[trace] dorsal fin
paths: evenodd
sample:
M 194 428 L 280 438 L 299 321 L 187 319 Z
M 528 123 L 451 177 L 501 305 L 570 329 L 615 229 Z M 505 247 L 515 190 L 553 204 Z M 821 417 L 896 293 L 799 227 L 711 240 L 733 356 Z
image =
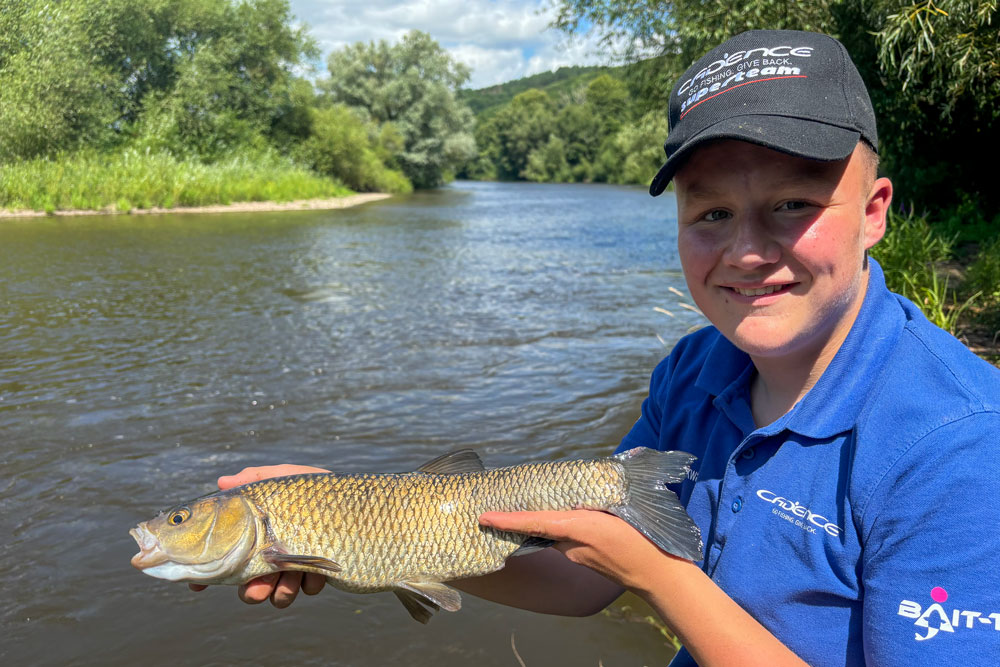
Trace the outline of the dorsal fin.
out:
M 418 468 L 417 472 L 433 474 L 449 474 L 479 472 L 485 471 L 485 467 L 478 455 L 471 449 L 462 449 L 439 456 Z

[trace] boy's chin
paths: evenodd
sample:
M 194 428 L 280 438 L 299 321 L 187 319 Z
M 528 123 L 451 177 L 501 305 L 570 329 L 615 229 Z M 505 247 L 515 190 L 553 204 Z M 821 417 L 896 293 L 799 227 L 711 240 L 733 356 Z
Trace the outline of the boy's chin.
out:
M 802 352 L 806 345 L 806 341 L 794 331 L 785 326 L 761 327 L 758 322 L 758 326 L 746 327 L 738 327 L 733 331 L 725 335 L 734 345 L 752 357 L 773 359 L 792 356 Z

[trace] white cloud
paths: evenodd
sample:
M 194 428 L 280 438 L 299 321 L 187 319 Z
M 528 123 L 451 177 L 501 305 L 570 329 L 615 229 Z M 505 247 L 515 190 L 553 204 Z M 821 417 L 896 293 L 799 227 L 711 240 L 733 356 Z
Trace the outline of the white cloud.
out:
M 321 69 L 325 72 L 325 58 L 332 51 L 358 41 L 398 41 L 408 30 L 417 29 L 428 33 L 450 53 L 473 69 L 469 87 L 479 88 L 568 65 L 605 64 L 609 59 L 600 53 L 594 37 L 578 37 L 568 40 L 564 34 L 548 28 L 552 9 L 542 0 L 343 0 L 333 2 L 318 0 L 290 0 L 291 8 L 297 19 L 309 25 L 309 32 L 318 42 L 323 55 Z

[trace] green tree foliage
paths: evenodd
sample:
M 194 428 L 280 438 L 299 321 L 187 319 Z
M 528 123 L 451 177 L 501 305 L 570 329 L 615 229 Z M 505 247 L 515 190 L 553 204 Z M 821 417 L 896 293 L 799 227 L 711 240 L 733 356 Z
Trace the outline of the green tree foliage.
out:
M 0 160 L 45 155 L 86 146 L 102 148 L 134 138 L 149 147 L 210 159 L 266 135 L 289 108 L 292 68 L 316 51 L 302 29 L 292 28 L 286 0 L 141 0 L 50 2 L 43 0 L 3 0 L 0 28 Z
M 526 179 L 541 182 L 564 182 L 573 180 L 569 164 L 566 158 L 566 149 L 565 142 L 557 136 L 550 135 L 548 141 L 532 151 L 528 156 L 527 163 L 522 173 Z
M 542 91 L 532 89 L 516 95 L 510 104 L 500 110 L 489 120 L 478 134 L 477 139 L 484 141 L 491 140 L 492 154 L 496 156 L 495 168 L 498 177 L 505 179 L 524 178 L 530 154 L 548 142 L 555 126 L 555 110 L 553 101 Z
M 336 178 L 358 191 L 408 192 L 412 189 L 409 181 L 400 172 L 387 169 L 382 158 L 392 153 L 398 137 L 391 125 L 386 124 L 376 136 L 371 136 L 372 127 L 346 106 L 337 104 L 328 107 L 310 110 L 310 135 L 306 140 L 296 145 L 293 154 L 301 161 L 320 173 Z
M 453 60 L 427 33 L 412 30 L 396 45 L 384 41 L 354 44 L 331 54 L 328 60 L 330 78 L 322 86 L 333 101 L 362 110 L 377 124 L 392 123 L 403 139 L 402 150 L 394 156 L 394 162 L 417 187 L 432 187 L 443 183 L 449 174 L 475 155 L 475 144 L 471 133 L 472 115 L 466 106 L 457 100 L 456 91 L 469 77 L 469 68 Z
M 527 89 L 480 121 L 476 130 L 476 138 L 480 151 L 479 157 L 466 167 L 464 175 L 471 178 L 525 179 L 534 181 L 593 182 L 647 184 L 663 162 L 662 144 L 667 132 L 665 114 L 661 111 L 651 111 L 643 115 L 623 80 L 604 73 L 581 82 L 576 90 L 565 90 L 556 100 L 543 90 Z
M 585 92 L 586 102 L 589 111 L 601 122 L 601 134 L 610 134 L 617 130 L 628 110 L 629 94 L 625 84 L 620 80 L 604 73 L 589 83 Z
M 458 98 L 468 106 L 478 118 L 489 118 L 494 111 L 507 104 L 518 94 L 533 88 L 546 91 L 553 99 L 570 93 L 591 79 L 603 73 L 609 73 L 615 76 L 624 68 L 618 67 L 586 66 L 559 67 L 556 71 L 545 72 L 481 89 L 462 89 L 458 91 Z
M 839 2 L 798 0 L 557 0 L 554 25 L 570 33 L 597 30 L 609 48 L 616 44 L 628 44 L 621 55 L 634 61 L 655 57 L 635 65 L 630 77 L 651 109 L 664 109 L 673 81 L 697 57 L 730 36 L 755 28 L 814 30 L 831 34 L 844 42 L 867 83 L 878 115 L 883 166 L 895 179 L 899 196 L 924 206 L 955 207 L 968 195 L 978 201 L 987 220 L 1000 208 L 1000 190 L 994 187 L 990 160 L 1000 147 L 1000 19 L 997 0 L 844 0 Z
M 594 166 L 593 180 L 614 183 L 629 184 L 648 184 L 662 165 L 664 158 L 662 143 L 667 133 L 667 118 L 662 112 L 652 111 L 645 114 L 636 121 L 625 123 L 606 143 Z
M 116 79 L 109 65 L 95 61 L 90 49 L 89 38 L 82 25 L 85 7 L 74 3 L 47 3 L 24 0 L 4 0 L 0 6 L 0 160 L 41 155 L 57 150 L 106 141 L 123 102 L 116 90 Z
M 154 76 L 166 85 L 150 90 L 150 99 L 145 100 L 135 130 L 139 144 L 212 160 L 242 146 L 259 144 L 269 138 L 274 127 L 283 124 L 285 114 L 295 113 L 293 68 L 305 58 L 316 54 L 315 47 L 302 30 L 291 27 L 288 5 L 285 0 L 256 0 L 234 4 L 226 0 L 174 0 L 177 7 L 163 27 L 168 27 L 163 44 L 169 54 L 167 65 Z

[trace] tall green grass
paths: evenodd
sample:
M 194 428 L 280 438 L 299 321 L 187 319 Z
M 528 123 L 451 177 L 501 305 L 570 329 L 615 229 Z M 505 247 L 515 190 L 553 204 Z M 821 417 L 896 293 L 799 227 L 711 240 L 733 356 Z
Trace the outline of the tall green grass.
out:
M 979 319 L 990 331 L 995 332 L 995 341 L 1000 335 L 1000 237 L 996 237 L 991 241 L 983 243 L 979 246 L 977 257 L 970 265 L 967 274 L 969 288 L 980 291 L 982 296 L 978 304 L 980 309 Z
M 0 208 L 16 210 L 52 211 L 70 209 L 127 211 L 136 208 L 194 206 L 270 200 L 276 201 L 343 196 L 352 192 L 335 180 L 320 176 L 309 169 L 271 151 L 235 156 L 207 164 L 191 159 L 178 159 L 166 152 L 152 152 L 127 149 L 120 152 L 105 154 L 87 151 L 48 159 L 43 158 L 0 165 Z
M 945 235 L 932 227 L 925 217 L 911 213 L 905 216 L 892 212 L 889 216 L 885 237 L 869 251 L 883 268 L 888 288 L 915 302 L 933 323 L 953 334 L 958 333 L 959 321 L 980 295 L 977 291 L 959 298 L 957 290 L 952 288 L 948 277 L 942 277 L 942 265 L 953 258 L 954 237 Z
M 971 286 L 983 292 L 986 299 L 1000 304 L 1000 237 L 996 237 L 991 241 L 980 245 L 976 260 L 969 266 L 968 277 Z

